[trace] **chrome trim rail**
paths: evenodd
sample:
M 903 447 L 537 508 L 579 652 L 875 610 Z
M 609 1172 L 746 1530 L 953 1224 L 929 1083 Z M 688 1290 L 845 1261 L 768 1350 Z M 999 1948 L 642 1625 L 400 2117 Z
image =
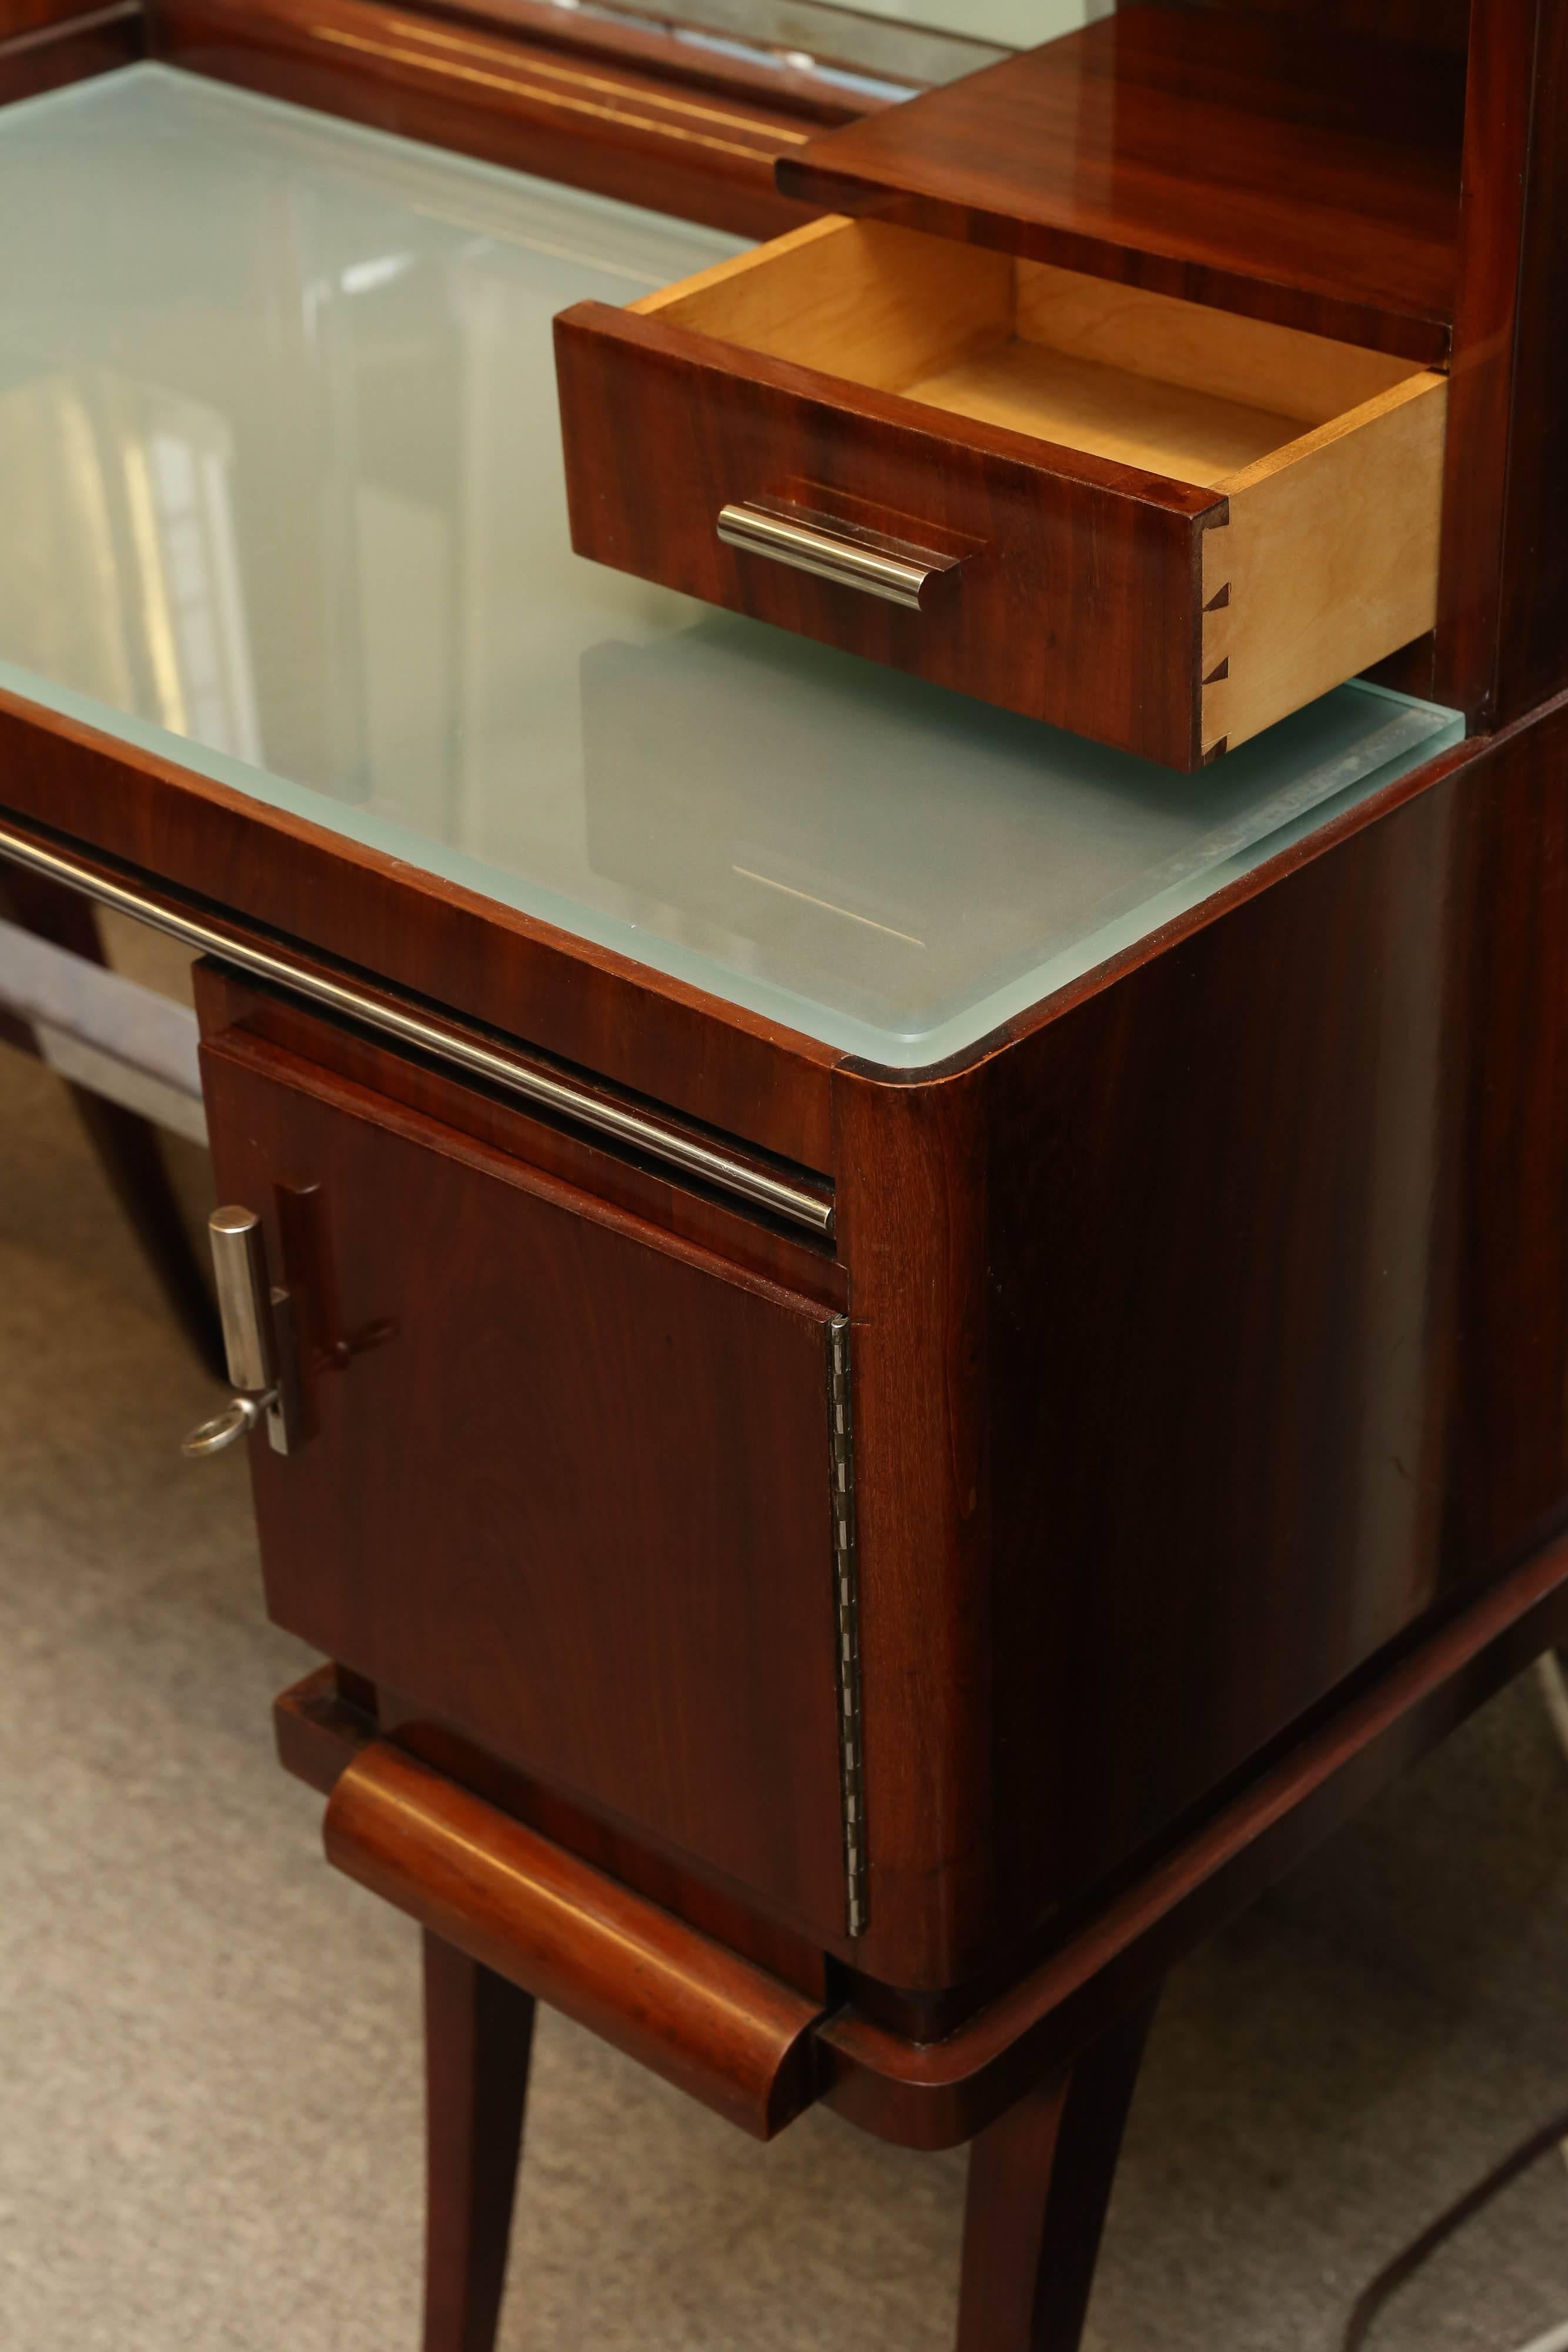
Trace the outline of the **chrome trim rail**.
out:
M 75 856 L 0 824 L 0 855 L 256 977 L 267 981 L 518 1096 L 578 1125 L 827 1238 L 834 1231 L 831 1192 L 809 1188 L 748 1158 L 537 1063 L 517 1051 L 483 1040 L 457 1025 L 258 943 L 218 919 L 194 915 Z

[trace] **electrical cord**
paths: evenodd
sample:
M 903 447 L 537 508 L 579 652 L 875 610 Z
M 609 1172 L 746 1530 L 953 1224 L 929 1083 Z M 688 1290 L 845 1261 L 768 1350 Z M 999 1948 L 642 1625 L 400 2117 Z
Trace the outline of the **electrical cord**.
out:
M 1425 2264 L 1433 2254 L 1503 2189 L 1568 2137 L 1568 2111 L 1563 2112 L 1535 2132 L 1435 2220 L 1426 2230 L 1375 2276 L 1354 2305 L 1343 2340 L 1342 2352 L 1361 2352 L 1385 2305 Z M 1562 2327 L 1521 2348 L 1521 2352 L 1568 2352 L 1568 2326 Z
M 1568 2322 L 1533 2339 L 1531 2343 L 1521 2348 L 1521 2352 L 1568 2352 Z
M 1568 1676 L 1564 1673 L 1563 1661 L 1555 1651 L 1548 1651 L 1538 1661 L 1536 1669 L 1544 1705 L 1564 1754 L 1568 1757 Z M 1526 2347 L 1526 2352 L 1534 2352 L 1534 2347 Z
M 1540 2129 L 1447 2210 L 1376 2275 L 1354 2305 L 1343 2341 L 1342 2352 L 1361 2352 L 1384 2306 L 1466 2222 L 1557 2145 L 1568 2161 L 1568 2115 L 1567 2111 Z M 1564 1754 L 1568 1758 L 1568 1676 L 1561 1655 L 1550 1650 L 1538 1659 L 1536 1670 L 1543 1704 Z M 1519 2347 L 1521 2352 L 1568 2352 L 1568 2322 Z

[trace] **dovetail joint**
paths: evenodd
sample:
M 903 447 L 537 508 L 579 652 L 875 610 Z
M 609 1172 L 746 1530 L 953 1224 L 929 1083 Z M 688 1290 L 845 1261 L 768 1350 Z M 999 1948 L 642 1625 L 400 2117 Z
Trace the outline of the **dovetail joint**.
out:
M 853 1443 L 849 1318 L 838 1317 L 829 1325 L 829 1380 L 834 1584 L 847 1933 L 852 1939 L 864 1932 L 867 1923 L 867 1873 L 861 1677 L 859 1583 L 856 1549 Z

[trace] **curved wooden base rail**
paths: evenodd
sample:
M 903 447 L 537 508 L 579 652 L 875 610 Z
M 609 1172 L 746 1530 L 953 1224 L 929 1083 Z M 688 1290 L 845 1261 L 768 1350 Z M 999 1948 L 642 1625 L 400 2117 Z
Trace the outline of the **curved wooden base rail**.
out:
M 1542 1652 L 1568 1641 L 1568 1532 L 1558 1527 L 1509 1570 L 1350 1686 L 1228 1802 L 1221 1803 L 1058 1948 L 944 2038 L 916 2041 L 881 2022 L 854 1998 L 831 2013 L 388 1744 L 370 1738 L 372 1719 L 329 1665 L 282 1695 L 274 1708 L 280 1760 L 308 1784 L 329 1792 L 328 1857 L 451 1943 L 573 2017 L 764 2138 L 818 2097 L 873 2136 L 914 2148 L 943 2149 L 986 2134 L 1019 2098 L 1066 2078 L 1075 2063 L 1147 2011 L 1167 1972 Z
M 324 1840 L 329 1861 L 476 1960 L 567 2014 L 758 2138 L 769 2139 L 814 2099 L 813 2032 L 820 2011 L 806 1999 L 383 1740 L 364 1747 L 336 1781 L 326 1812 Z

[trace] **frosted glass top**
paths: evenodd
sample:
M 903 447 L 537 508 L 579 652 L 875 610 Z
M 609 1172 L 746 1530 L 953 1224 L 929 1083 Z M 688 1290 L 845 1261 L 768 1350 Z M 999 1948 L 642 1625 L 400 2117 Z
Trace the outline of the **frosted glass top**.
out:
M 881 1064 L 920 1066 L 959 1050 L 1458 734 L 1449 713 L 1347 687 L 1196 778 L 1184 778 L 580 562 L 568 547 L 550 338 L 551 315 L 584 295 L 620 302 L 737 249 L 721 236 L 145 65 L 0 111 L 0 683 L 277 805 Z

